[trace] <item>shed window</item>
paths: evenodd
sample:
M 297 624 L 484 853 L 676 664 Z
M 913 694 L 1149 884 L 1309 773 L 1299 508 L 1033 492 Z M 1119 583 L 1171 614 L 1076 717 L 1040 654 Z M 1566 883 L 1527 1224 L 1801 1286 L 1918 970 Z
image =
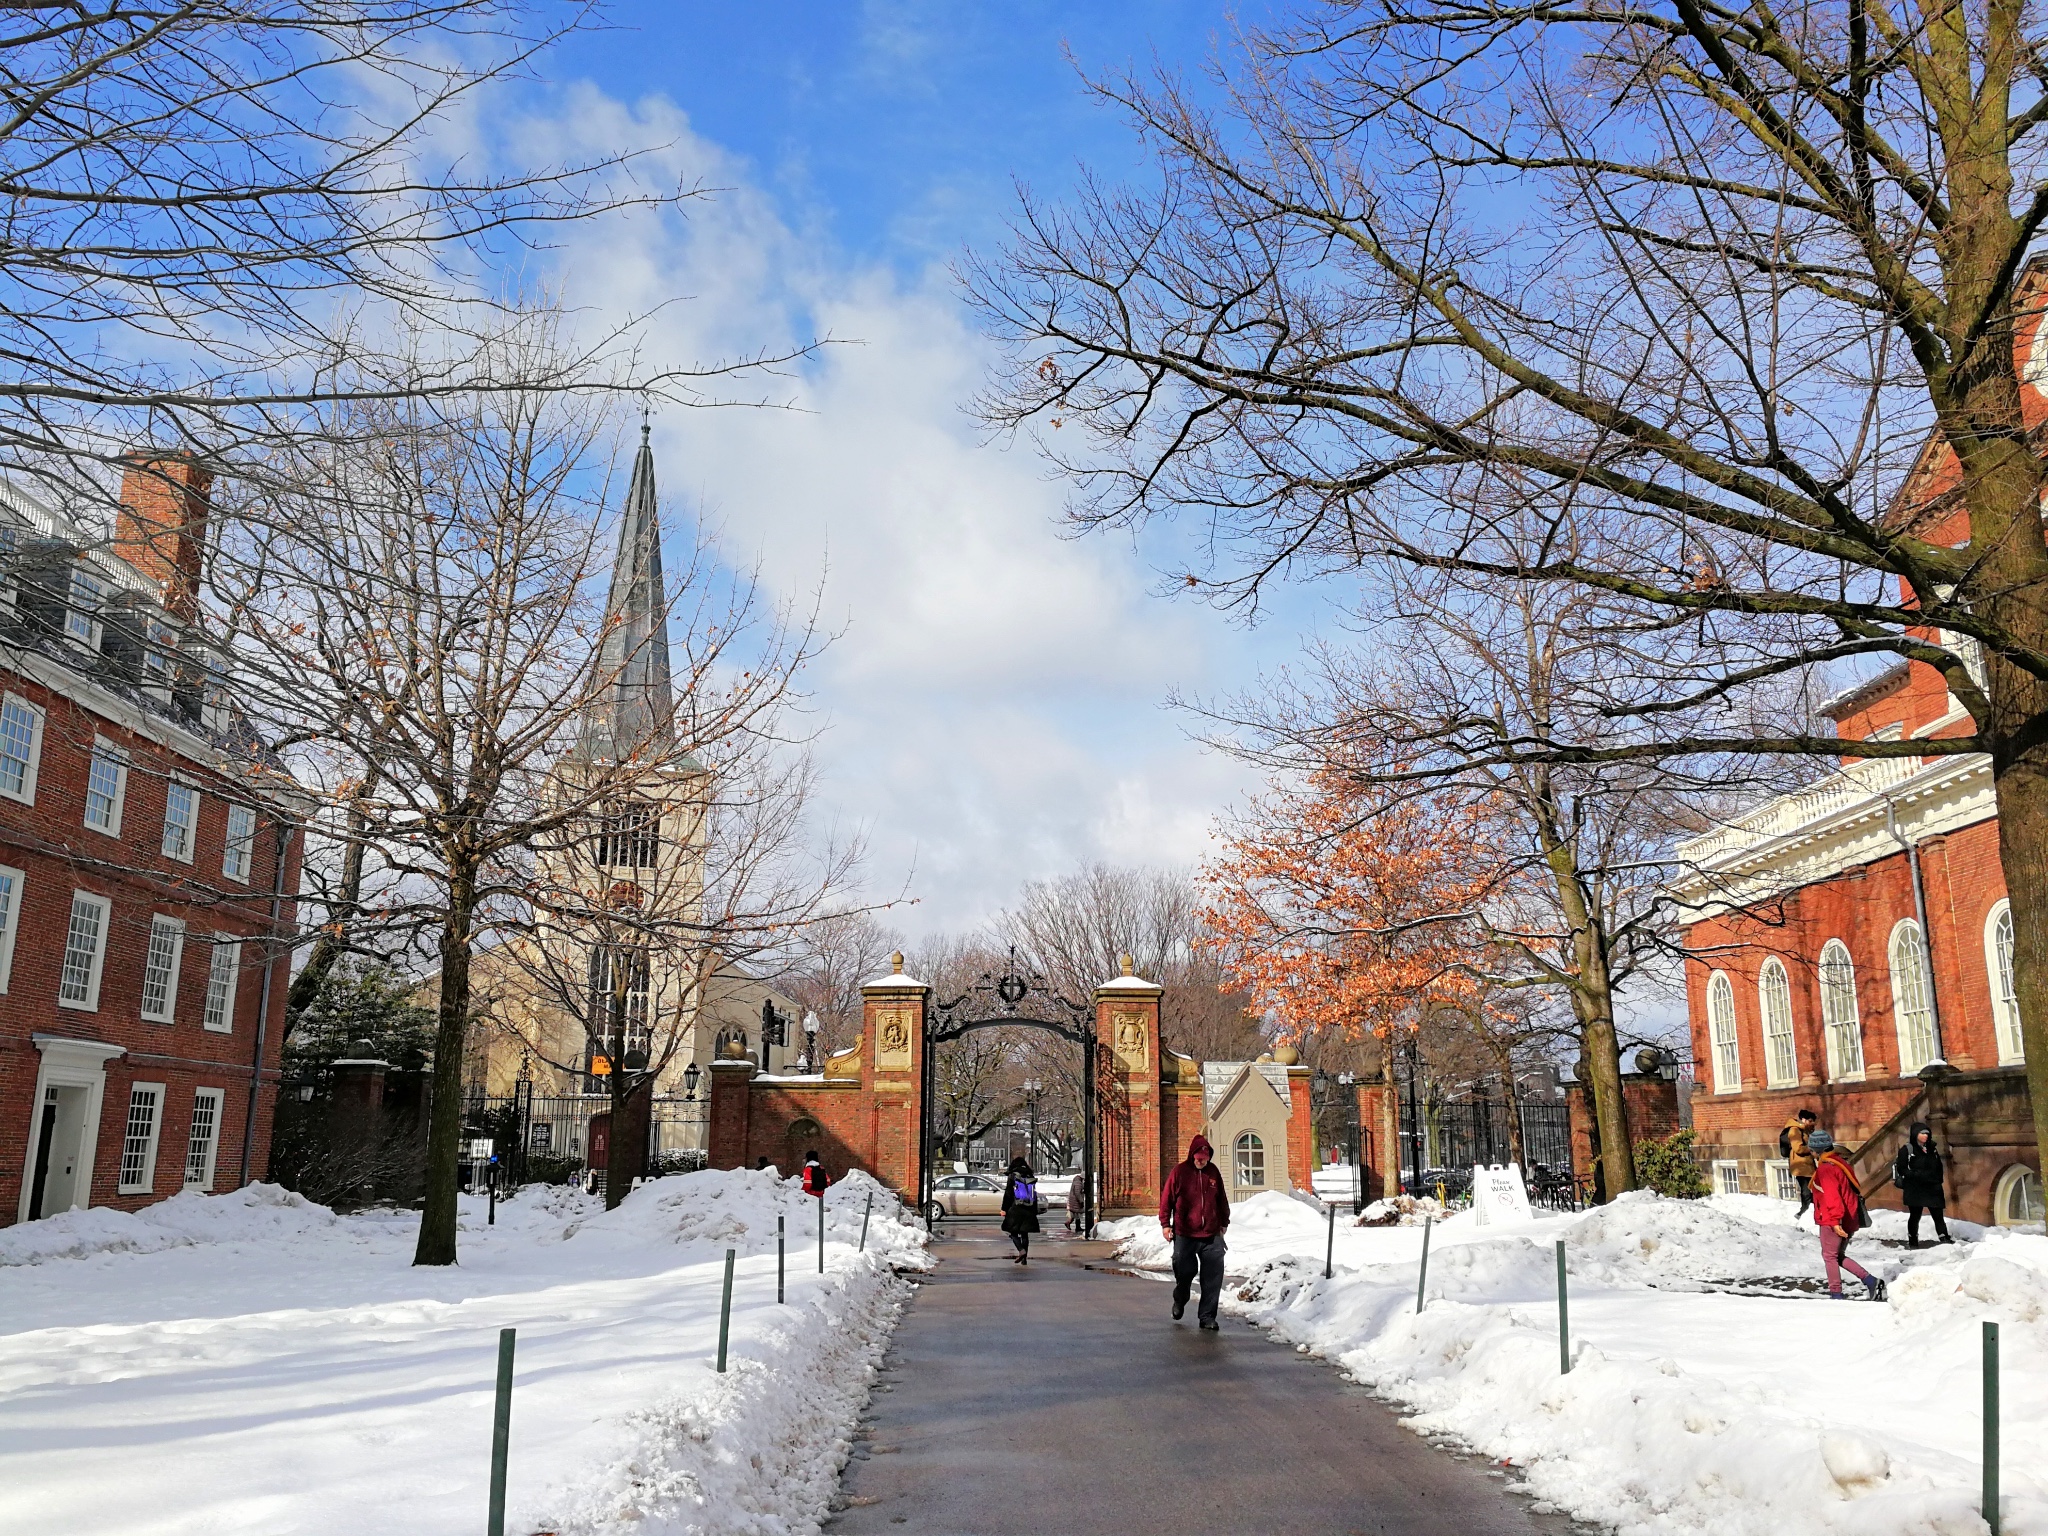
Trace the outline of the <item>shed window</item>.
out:
M 1245 1131 L 1237 1137 L 1234 1144 L 1236 1183 L 1240 1187 L 1263 1188 L 1265 1184 L 1265 1157 L 1262 1139 L 1255 1132 Z

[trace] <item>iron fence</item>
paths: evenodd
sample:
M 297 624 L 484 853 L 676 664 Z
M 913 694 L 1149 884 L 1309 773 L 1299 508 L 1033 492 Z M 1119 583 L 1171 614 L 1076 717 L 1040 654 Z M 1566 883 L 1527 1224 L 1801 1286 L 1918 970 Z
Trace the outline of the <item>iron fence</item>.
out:
M 1407 1171 L 1409 1188 L 1418 1192 L 1441 1192 L 1452 1201 L 1468 1198 L 1473 1167 L 1503 1164 L 1513 1160 L 1515 1120 L 1519 1118 L 1524 1173 L 1534 1202 L 1557 1207 L 1574 1208 L 1578 1200 L 1573 1168 L 1568 1106 L 1564 1102 L 1540 1100 L 1477 1099 L 1421 1105 L 1418 1123 L 1410 1119 L 1408 1103 L 1401 1102 L 1401 1160 Z
M 587 1159 L 590 1121 L 611 1109 L 609 1096 L 597 1095 L 521 1095 L 471 1098 L 465 1110 L 465 1138 L 489 1138 L 509 1179 L 517 1183 L 540 1177 L 566 1179 L 582 1169 Z M 648 1164 L 650 1172 L 708 1148 L 708 1097 L 656 1096 L 651 1104 Z

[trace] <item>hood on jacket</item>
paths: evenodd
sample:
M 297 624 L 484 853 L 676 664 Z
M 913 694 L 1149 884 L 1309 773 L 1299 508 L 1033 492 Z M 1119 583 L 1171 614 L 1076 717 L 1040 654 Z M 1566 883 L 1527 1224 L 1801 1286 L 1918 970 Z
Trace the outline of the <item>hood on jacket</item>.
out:
M 1924 1132 L 1929 1135 L 1929 1146 L 1932 1147 L 1931 1125 L 1927 1122 L 1917 1121 L 1910 1124 L 1908 1136 L 1908 1145 L 1917 1148 L 1919 1144 L 1919 1137 Z
M 1208 1154 L 1213 1164 L 1214 1158 L 1214 1151 L 1212 1146 L 1205 1136 L 1197 1133 L 1191 1140 L 1189 1147 L 1188 1160 L 1192 1162 L 1197 1153 Z

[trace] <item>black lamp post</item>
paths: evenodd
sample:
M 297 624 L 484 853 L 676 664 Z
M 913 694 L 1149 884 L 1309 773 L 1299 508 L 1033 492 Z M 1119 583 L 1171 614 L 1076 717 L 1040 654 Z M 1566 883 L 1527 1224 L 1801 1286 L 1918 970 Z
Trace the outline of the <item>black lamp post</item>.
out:
M 697 1063 L 693 1062 L 687 1065 L 682 1075 L 685 1088 L 685 1100 L 694 1100 L 701 1073 Z
M 807 1012 L 803 1022 L 803 1028 L 805 1035 L 805 1050 L 802 1063 L 804 1069 L 808 1074 L 822 1071 L 822 1065 L 817 1056 L 817 1045 L 819 1029 L 819 1020 L 813 1011 Z
M 1038 1136 L 1037 1119 L 1039 1098 L 1043 1084 L 1034 1077 L 1024 1080 L 1023 1087 L 1027 1100 L 1029 1120 L 1028 1145 L 1028 1161 L 1036 1168 L 1038 1157 Z

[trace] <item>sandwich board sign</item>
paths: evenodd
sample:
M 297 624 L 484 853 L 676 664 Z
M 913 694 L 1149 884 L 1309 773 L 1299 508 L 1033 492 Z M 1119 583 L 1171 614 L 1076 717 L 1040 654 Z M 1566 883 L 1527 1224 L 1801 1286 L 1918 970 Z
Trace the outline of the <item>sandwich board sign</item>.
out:
M 1505 1166 L 1474 1166 L 1472 1187 L 1476 1225 L 1528 1221 L 1531 1216 L 1526 1190 L 1519 1165 L 1510 1164 Z

